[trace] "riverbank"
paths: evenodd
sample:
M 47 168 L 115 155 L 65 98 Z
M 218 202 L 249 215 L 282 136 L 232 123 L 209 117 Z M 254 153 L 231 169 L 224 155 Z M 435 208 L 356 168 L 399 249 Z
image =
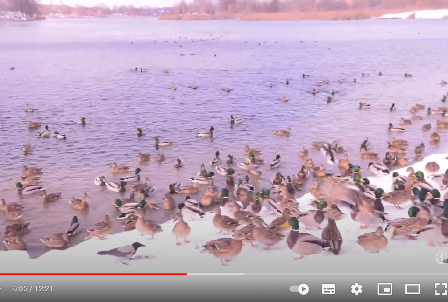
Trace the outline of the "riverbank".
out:
M 201 220 L 188 222 L 192 230 L 189 243 L 176 246 L 176 240 L 171 231 L 175 223 L 171 221 L 162 224 L 163 231 L 150 240 L 148 236 L 141 236 L 136 230 L 110 235 L 106 240 L 92 239 L 65 250 L 52 250 L 36 259 L 30 259 L 26 251 L 0 251 L 0 264 L 3 273 L 123 273 L 127 272 L 140 273 L 184 273 L 188 272 L 215 273 L 223 272 L 270 273 L 306 272 L 315 273 L 323 272 L 366 273 L 415 273 L 415 267 L 409 263 L 413 259 L 418 259 L 420 273 L 430 272 L 434 273 L 445 268 L 437 263 L 434 256 L 441 251 L 448 251 L 447 244 L 431 247 L 424 240 L 390 239 L 390 234 L 385 234 L 389 241 L 387 249 L 378 253 L 366 253 L 356 242 L 359 235 L 375 231 L 376 225 L 364 230 L 359 228 L 360 224 L 350 219 L 349 208 L 340 207 L 346 217 L 336 222 L 343 238 L 342 252 L 337 256 L 325 251 L 320 254 L 308 256 L 300 260 L 293 259 L 299 256 L 291 252 L 284 240 L 267 251 L 260 245 L 253 247 L 249 244 L 245 244 L 241 254 L 226 267 L 221 265 L 219 260 L 208 254 L 201 253 L 202 247 L 207 241 L 228 236 L 218 234 L 212 223 L 213 214 L 208 214 Z M 98 256 L 97 252 L 131 244 L 137 240 L 146 246 L 137 251 L 136 260 L 130 261 L 129 265 L 123 265 L 110 256 Z M 440 174 L 448 168 L 448 161 L 445 154 L 434 154 L 411 166 L 417 171 L 423 171 L 427 162 L 436 161 L 440 166 Z M 411 202 L 401 205 L 406 209 L 398 210 L 393 205 L 383 202 L 388 219 L 408 217 L 407 210 Z M 390 176 L 376 178 L 369 178 L 372 184 L 382 188 L 387 192 L 391 190 L 392 180 Z M 298 199 L 301 212 L 310 209 L 309 202 L 313 199 L 309 193 Z M 322 231 L 317 229 L 307 230 L 301 225 L 301 231 L 320 237 Z M 268 224 L 277 216 L 263 211 L 261 215 Z M 84 225 L 82 232 L 76 236 L 84 236 L 88 226 Z M 389 267 L 377 264 L 393 261 Z M 394 171 L 405 174 L 406 167 Z M 438 188 L 437 184 L 428 179 L 431 184 Z M 442 196 L 448 191 L 444 189 Z

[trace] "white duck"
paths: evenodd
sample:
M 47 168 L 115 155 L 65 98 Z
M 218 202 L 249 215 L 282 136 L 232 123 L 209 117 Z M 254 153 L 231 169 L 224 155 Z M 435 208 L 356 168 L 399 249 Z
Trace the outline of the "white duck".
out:
M 42 131 L 37 134 L 36 137 L 41 138 L 49 138 L 51 135 L 51 133 L 48 128 L 48 125 L 46 125 L 45 128 L 46 129 Z

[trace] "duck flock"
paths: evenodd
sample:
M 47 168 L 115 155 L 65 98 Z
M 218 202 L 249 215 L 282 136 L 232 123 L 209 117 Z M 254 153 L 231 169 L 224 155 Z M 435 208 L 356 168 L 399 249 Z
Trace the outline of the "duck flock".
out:
M 110 172 L 120 180 L 113 182 L 100 175 L 92 181 L 95 185 L 104 187 L 113 192 L 119 193 L 111 205 L 117 209 L 117 217 L 105 216 L 104 220 L 86 228 L 86 240 L 95 237 L 103 240 L 114 231 L 113 225 L 116 218 L 125 230 L 134 230 L 157 241 L 157 234 L 163 231 L 162 225 L 145 218 L 145 212 L 152 210 L 176 210 L 176 223 L 172 230 L 176 245 L 187 244 L 191 229 L 187 221 L 201 219 L 207 215 L 213 215 L 212 224 L 203 226 L 213 228 L 224 235 L 205 243 L 202 252 L 211 254 L 219 259 L 224 266 L 240 254 L 245 243 L 254 246 L 261 244 L 267 250 L 283 241 L 298 259 L 325 251 L 338 255 L 344 250 L 343 239 L 337 225 L 348 219 L 356 222 L 365 233 L 357 237 L 356 243 L 368 252 L 376 253 L 386 248 L 389 241 L 402 237 L 412 240 L 423 238 L 432 246 L 447 244 L 448 237 L 448 191 L 448 172 L 440 169 L 441 163 L 430 161 L 421 172 L 410 167 L 401 175 L 391 169 L 408 166 L 408 141 L 391 137 L 388 143 L 388 151 L 381 161 L 379 155 L 371 150 L 369 138 L 360 143 L 361 159 L 369 159 L 371 163 L 363 167 L 350 158 L 346 150 L 337 142 L 315 141 L 312 145 L 298 150 L 298 157 L 303 161 L 300 169 L 295 175 L 285 176 L 281 173 L 282 160 L 281 153 L 268 163 L 262 158 L 262 150 L 245 146 L 243 151 L 246 157 L 245 161 L 239 163 L 231 153 L 223 158 L 218 150 L 209 164 L 213 171 L 202 164 L 197 175 L 190 177 L 191 184 L 186 185 L 179 182 L 165 185 L 167 189 L 161 203 L 147 201 L 157 190 L 149 182 L 149 178 L 141 176 L 141 169 L 113 163 Z M 27 210 L 22 203 L 8 203 L 2 198 L 0 209 L 11 224 L 6 227 L 4 244 L 7 250 L 26 250 L 26 244 L 22 237 L 30 231 L 30 223 L 22 223 L 22 213 Z M 42 168 L 23 166 L 21 179 L 15 184 L 15 189 L 22 195 L 41 194 L 44 204 L 61 200 L 62 192 L 48 193 L 40 183 L 44 174 Z M 78 216 L 74 216 L 68 228 L 42 237 L 41 242 L 50 248 L 62 249 L 70 246 L 71 238 L 82 233 Z M 413 120 L 425 119 L 418 112 L 425 111 L 428 116 L 435 115 L 445 116 L 448 111 L 448 107 L 428 108 L 420 103 L 410 107 L 411 119 L 400 118 L 399 127 L 391 124 L 383 130 L 391 133 L 407 131 L 413 127 Z M 415 160 L 421 160 L 425 150 L 425 143 L 438 145 L 441 140 L 441 130 L 448 129 L 448 122 L 441 119 L 436 121 L 433 132 L 428 142 L 423 142 L 414 148 Z M 313 152 L 324 157 L 328 165 L 337 165 L 340 170 L 339 174 L 327 172 L 323 165 L 315 166 L 311 157 Z M 75 212 L 88 209 L 89 194 L 84 193 L 81 198 L 73 198 L 69 204 Z M 363 173 L 380 178 L 392 178 L 393 184 L 390 188 L 375 187 Z M 272 173 L 267 186 L 253 185 L 250 180 L 262 178 L 261 168 L 265 164 Z M 43 139 L 53 137 L 62 140 L 68 139 L 66 135 L 46 127 L 35 136 Z M 295 195 L 308 189 L 314 199 L 308 204 L 300 205 Z M 154 143 L 157 149 L 171 146 L 173 142 L 155 136 Z M 392 220 L 388 216 L 388 207 L 394 207 L 403 213 L 402 218 Z M 215 128 L 211 128 L 197 132 L 197 136 L 213 140 Z M 136 154 L 140 165 L 154 160 L 151 154 Z M 272 134 L 288 138 L 291 134 L 291 128 L 275 130 Z M 230 126 L 242 124 L 244 119 L 230 115 Z M 177 157 L 172 169 L 183 169 L 184 161 Z M 28 128 L 34 131 L 44 126 L 39 122 L 30 122 Z M 21 148 L 24 156 L 34 151 L 32 145 L 25 145 Z M 161 163 L 167 161 L 163 152 L 156 156 L 155 161 Z M 359 102 L 359 110 L 369 110 L 373 105 Z M 321 229 L 321 236 L 306 233 L 308 229 Z M 221 188 L 215 185 L 216 177 L 225 180 L 225 185 Z M 81 126 L 87 126 L 86 117 L 73 121 Z M 26 104 L 25 113 L 32 114 L 37 110 Z M 422 126 L 423 132 L 432 130 L 433 126 L 429 123 Z M 332 103 L 337 92 L 333 90 L 326 103 Z M 137 138 L 146 135 L 141 128 L 137 128 Z M 330 81 L 319 81 L 317 87 L 326 85 Z M 190 196 L 200 194 L 198 201 Z M 311 93 L 315 95 L 321 91 L 314 89 Z M 281 83 L 288 86 L 291 82 L 287 80 Z M 396 105 L 392 104 L 390 111 L 396 110 Z M 131 191 L 130 197 L 125 198 L 125 193 Z M 385 232 L 392 234 L 388 241 Z M 240 171 L 242 176 L 236 177 L 236 171 Z M 265 221 L 268 213 L 272 220 Z M 447 94 L 440 101 L 446 102 Z M 230 93 L 232 88 L 222 89 Z M 287 102 L 288 98 L 283 96 L 282 101 Z M 303 73 L 302 78 L 310 77 Z

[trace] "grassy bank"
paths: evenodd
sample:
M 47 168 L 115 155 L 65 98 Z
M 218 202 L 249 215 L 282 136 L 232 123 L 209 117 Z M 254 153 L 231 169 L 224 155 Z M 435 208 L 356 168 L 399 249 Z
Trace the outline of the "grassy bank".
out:
M 182 20 L 186 21 L 205 20 L 218 20 L 233 19 L 247 21 L 286 21 L 309 20 L 350 20 L 369 19 L 378 17 L 387 13 L 395 13 L 397 12 L 373 11 L 369 11 L 343 11 L 321 12 L 291 13 L 265 13 L 243 14 L 167 14 L 160 16 L 160 20 Z

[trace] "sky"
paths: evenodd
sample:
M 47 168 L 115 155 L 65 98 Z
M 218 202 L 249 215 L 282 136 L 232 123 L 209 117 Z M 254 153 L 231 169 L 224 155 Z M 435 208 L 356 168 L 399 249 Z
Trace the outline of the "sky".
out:
M 105 4 L 109 6 L 120 5 L 133 5 L 137 7 L 141 6 L 160 7 L 167 7 L 172 6 L 181 1 L 177 0 L 62 0 L 63 4 L 73 6 L 77 5 L 90 6 L 94 6 L 100 4 Z M 50 4 L 52 0 L 41 0 L 40 2 L 43 4 Z M 53 0 L 53 4 L 59 4 L 61 0 Z

